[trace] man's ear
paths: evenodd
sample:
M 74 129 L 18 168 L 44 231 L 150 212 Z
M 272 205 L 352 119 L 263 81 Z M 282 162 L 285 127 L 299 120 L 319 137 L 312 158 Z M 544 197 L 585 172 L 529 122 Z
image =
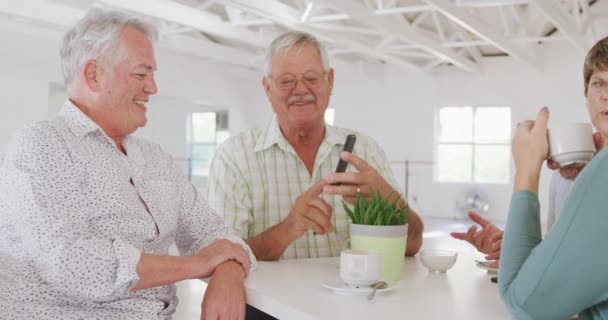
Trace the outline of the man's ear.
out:
M 328 79 L 329 91 L 330 97 L 331 95 L 333 90 L 334 80 L 334 72 L 333 68 L 330 68 L 328 72 L 327 79 Z
M 262 79 L 262 84 L 263 86 L 268 99 L 270 102 L 270 84 L 265 75 Z
M 100 66 L 96 60 L 89 60 L 85 62 L 83 69 L 83 76 L 86 84 L 92 91 L 96 92 L 101 90 L 100 77 L 103 72 L 103 70 Z

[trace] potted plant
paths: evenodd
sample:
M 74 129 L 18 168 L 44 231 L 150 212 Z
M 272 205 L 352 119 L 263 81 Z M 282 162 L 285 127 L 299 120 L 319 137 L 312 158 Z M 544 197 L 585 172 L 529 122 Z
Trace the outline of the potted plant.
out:
M 374 192 L 370 187 L 370 200 L 364 198 L 360 192 L 355 200 L 353 209 L 343 200 L 344 208 L 351 220 L 349 227 L 351 249 L 379 252 L 382 257 L 382 276 L 384 281 L 391 283 L 400 280 L 404 263 L 407 234 L 407 223 L 409 212 L 409 207 L 399 205 L 400 196 L 392 200 L 394 192 L 383 198 L 379 191 Z

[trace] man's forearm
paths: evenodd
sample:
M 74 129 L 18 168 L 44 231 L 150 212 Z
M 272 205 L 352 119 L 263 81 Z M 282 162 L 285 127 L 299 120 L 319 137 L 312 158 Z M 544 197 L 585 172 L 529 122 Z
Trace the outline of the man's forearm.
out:
M 414 210 L 410 208 L 408 219 L 408 232 L 406 245 L 406 249 L 405 256 L 412 256 L 419 252 L 423 242 L 423 222 L 419 216 Z
M 263 261 L 267 261 L 278 260 L 283 254 L 283 253 L 293 240 L 290 238 L 288 233 L 285 229 L 284 221 L 276 225 L 256 236 L 252 238 L 245 240 L 258 260 Z
M 194 258 L 190 256 L 185 257 L 169 256 L 146 254 L 142 254 L 136 269 L 139 277 L 139 281 L 130 291 L 134 291 L 175 283 L 175 282 L 196 277 L 196 262 Z
M 417 213 L 409 206 L 408 225 L 408 229 L 405 256 L 412 256 L 418 253 L 422 246 L 423 240 L 423 223 L 421 219 Z M 393 201 L 396 197 L 400 197 L 400 198 L 397 204 L 398 207 L 407 207 L 406 200 L 401 196 L 402 195 L 393 190 L 393 195 L 389 201 Z
M 246 296 L 244 282 L 246 275 L 240 264 L 234 261 L 226 261 L 217 267 L 208 283 L 203 300 L 201 311 L 201 319 L 245 319 L 245 314 Z
M 244 281 L 246 275 L 242 267 L 238 262 L 234 261 L 226 261 L 218 266 L 215 270 L 212 276 L 213 277 L 229 275 L 238 281 Z

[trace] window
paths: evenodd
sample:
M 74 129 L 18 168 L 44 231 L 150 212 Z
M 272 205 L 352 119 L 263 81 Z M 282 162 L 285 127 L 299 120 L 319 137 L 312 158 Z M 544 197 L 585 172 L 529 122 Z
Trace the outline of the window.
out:
M 509 107 L 494 107 L 450 106 L 441 108 L 439 112 L 439 132 L 437 144 L 437 154 L 436 179 L 441 182 L 482 183 L 491 183 L 504 184 L 509 183 L 511 174 L 510 166 L 511 113 Z
M 194 177 L 204 177 L 205 182 L 209 173 L 209 169 L 217 147 L 229 137 L 228 124 L 228 113 L 224 111 L 219 112 L 196 112 L 191 114 L 191 124 L 189 150 L 189 176 Z

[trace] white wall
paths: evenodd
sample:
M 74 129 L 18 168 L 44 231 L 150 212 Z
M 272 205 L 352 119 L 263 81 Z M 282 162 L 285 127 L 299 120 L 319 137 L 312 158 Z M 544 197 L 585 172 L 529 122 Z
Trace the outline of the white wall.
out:
M 414 161 L 410 166 L 409 198 L 415 208 L 426 215 L 446 217 L 454 217 L 460 215 L 455 205 L 472 185 L 437 183 L 433 181 L 433 166 L 429 163 L 435 160 L 435 123 L 436 112 L 439 107 L 449 105 L 504 105 L 512 107 L 512 125 L 524 119 L 533 118 L 539 108 L 546 105 L 552 112 L 552 121 L 588 121 L 583 92 L 582 67 L 584 52 L 576 50 L 566 43 L 542 45 L 538 50 L 539 70 L 533 70 L 528 66 L 511 58 L 494 58 L 485 60 L 481 74 L 472 74 L 457 71 L 432 75 L 426 74 L 417 74 L 387 66 L 362 66 L 348 70 L 336 70 L 336 86 L 331 105 L 336 109 L 336 125 L 357 128 L 373 136 L 384 146 L 389 159 L 396 161 Z M 483 189 L 492 205 L 489 214 L 494 220 L 504 220 L 512 187 L 511 185 L 483 185 Z M 404 165 L 394 164 L 397 179 L 403 184 L 404 178 Z M 541 198 L 545 199 L 549 173 L 543 172 Z
M 428 164 L 416 164 L 415 161 L 434 162 L 435 116 L 436 109 L 447 104 L 506 105 L 513 107 L 512 118 L 513 123 L 532 117 L 541 106 L 550 106 L 553 120 L 568 121 L 587 121 L 582 86 L 581 70 L 584 54 L 566 43 L 544 44 L 538 47 L 539 70 L 532 70 L 529 66 L 510 58 L 494 58 L 485 60 L 481 74 L 471 74 L 458 71 L 438 74 L 418 74 L 390 66 L 369 64 L 341 65 L 336 66 L 336 81 L 331 106 L 336 109 L 336 125 L 356 128 L 371 135 L 383 145 L 390 160 L 400 161 L 409 160 L 414 162 L 410 168 L 409 196 L 412 203 L 423 215 L 452 217 L 456 215 L 456 202 L 470 186 L 459 184 L 441 184 L 433 182 L 433 166 Z M 230 109 L 230 131 L 235 133 L 251 127 L 265 124 L 270 116 L 270 109 L 257 76 L 251 76 L 248 70 L 243 77 L 235 67 L 218 64 L 198 58 L 181 56 L 161 50 L 157 57 L 159 68 L 157 75 L 160 97 L 151 101 L 149 113 L 150 125 L 139 133 L 159 142 L 177 158 L 185 158 L 185 116 L 202 102 L 208 108 Z M 0 102 L 4 109 L 0 121 L 0 155 L 4 152 L 8 138 L 14 130 L 28 123 L 45 118 L 48 114 L 49 82 L 61 82 L 58 64 L 58 45 L 61 32 L 50 30 L 42 36 L 36 36 L 12 22 L 2 22 L 0 26 L 0 70 Z M 492 204 L 490 215 L 494 220 L 504 220 L 511 191 L 511 185 L 492 185 L 483 187 Z M 541 200 L 545 199 L 548 174 L 544 171 L 541 189 Z M 403 166 L 396 164 L 395 168 L 397 179 L 403 183 Z
M 0 122 L 0 154 L 4 153 L 6 144 L 13 131 L 31 122 L 43 119 L 47 116 L 48 90 L 49 80 L 59 80 L 59 69 L 56 62 L 58 54 L 57 40 L 51 39 L 43 32 L 43 36 L 32 38 L 27 37 L 28 30 L 24 28 L 15 28 L 15 24 L 0 23 L 0 75 L 0 100 L 2 107 Z

